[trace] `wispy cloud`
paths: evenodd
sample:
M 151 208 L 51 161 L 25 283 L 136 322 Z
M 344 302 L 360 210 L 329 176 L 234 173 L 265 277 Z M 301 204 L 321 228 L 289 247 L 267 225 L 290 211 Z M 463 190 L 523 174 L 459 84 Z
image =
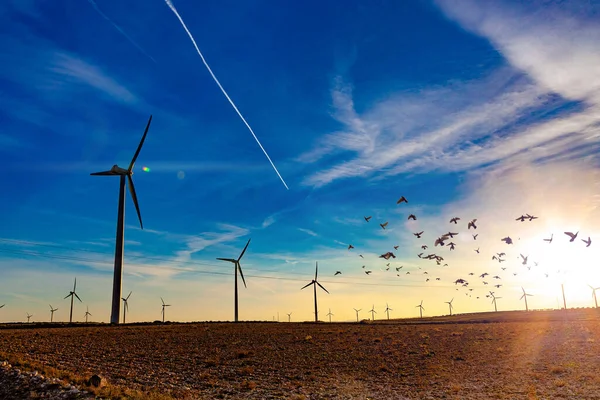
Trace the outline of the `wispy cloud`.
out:
M 298 230 L 311 236 L 315 237 L 320 236 L 317 233 L 309 229 L 301 228 L 297 228 Z

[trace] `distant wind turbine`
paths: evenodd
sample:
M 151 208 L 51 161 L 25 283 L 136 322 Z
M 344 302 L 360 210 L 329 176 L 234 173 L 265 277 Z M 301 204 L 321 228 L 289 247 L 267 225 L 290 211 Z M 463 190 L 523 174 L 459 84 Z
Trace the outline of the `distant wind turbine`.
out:
M 375 320 L 374 315 L 376 313 L 377 313 L 374 309 L 374 305 L 373 305 L 371 310 L 368 312 L 371 312 L 372 316 L 372 321 L 374 321 Z
M 53 320 L 53 316 L 54 312 L 58 310 L 58 308 L 54 309 L 51 305 L 49 305 L 50 307 L 51 317 L 51 321 L 50 321 L 52 324 Z
M 449 311 L 451 317 L 452 315 L 453 306 L 452 303 L 454 299 L 453 297 L 452 300 L 448 302 L 444 302 L 449 305 Z
M 415 307 L 420 309 L 420 318 L 422 318 L 422 313 L 424 309 L 422 305 L 423 301 L 422 299 L 420 305 L 419 305 Z
M 132 293 L 131 290 L 127 297 L 123 298 L 122 299 L 124 303 L 123 310 L 124 310 L 123 315 L 123 324 L 125 324 L 126 320 L 126 311 L 128 311 L 128 300 Z
M 301 290 L 311 285 L 313 285 L 314 293 L 314 306 L 315 322 L 318 322 L 318 318 L 317 299 L 317 285 L 327 293 L 329 294 L 328 290 L 321 285 L 318 281 L 318 262 L 316 262 L 315 277 L 312 281 L 303 287 L 302 286 Z
M 567 311 L 566 299 L 564 289 L 564 284 L 561 284 L 562 296 L 563 296 L 564 310 Z
M 71 297 L 70 304 L 70 312 L 69 323 L 72 323 L 73 305 L 73 298 L 75 297 L 81 302 L 82 302 L 78 295 L 76 293 L 76 277 L 74 281 L 74 286 L 73 290 L 69 292 L 69 294 L 63 299 L 68 299 L 66 298 Z
M 165 0 L 166 3 L 179 20 L 181 24 L 191 40 L 199 56 L 213 79 L 236 112 L 252 135 L 263 152 L 274 170 L 287 190 L 289 190 L 289 188 L 269 156 L 252 129 L 249 124 L 238 109 L 221 84 L 206 61 L 197 44 L 194 38 L 176 9 L 171 0 Z
M 247 287 L 245 281 L 241 267 L 240 261 L 249 245 L 251 239 L 249 239 L 246 245 L 240 255 L 237 259 L 217 258 L 217 260 L 227 261 L 234 264 L 234 321 L 238 323 L 238 270 L 243 282 L 244 286 Z
M 359 311 L 361 311 L 361 309 L 355 309 L 354 307 L 354 309 L 356 313 L 356 317 L 358 323 L 359 321 Z
M 592 289 L 592 293 L 595 304 L 595 307 L 598 308 L 597 298 L 596 291 L 600 289 L 600 287 L 594 288 L 593 286 L 589 285 L 588 286 Z
M 329 313 L 325 315 L 329 316 L 329 321 L 331 324 L 331 317 L 335 314 L 331 313 L 331 309 L 329 309 Z
M 27 317 L 27 323 L 30 323 L 30 318 L 34 315 L 30 315 L 29 313 L 26 313 Z
M 288 322 L 291 322 L 291 318 L 292 312 L 291 312 L 287 314 L 288 316 Z
M 526 293 L 523 287 L 522 288 L 523 294 L 520 299 L 520 300 L 524 299 L 525 301 L 526 311 L 528 311 L 528 307 L 527 298 L 529 296 L 534 296 Z
M 387 315 L 387 320 L 391 319 L 389 317 L 389 311 L 393 311 L 393 309 L 389 308 L 388 303 L 386 303 L 386 307 L 385 311 Z
M 495 312 L 497 312 L 497 299 L 499 299 L 502 297 L 496 297 L 493 292 L 489 291 L 491 292 L 489 292 L 492 298 L 492 303 L 493 303 L 495 308 Z
M 115 164 L 110 170 L 101 172 L 92 173 L 89 175 L 98 176 L 120 176 L 118 211 L 115 253 L 112 300 L 111 317 L 111 324 L 119 324 L 120 303 L 122 294 L 123 261 L 124 245 L 124 226 L 125 204 L 125 186 L 127 178 L 129 190 L 140 222 L 141 229 L 143 229 L 143 225 L 137 197 L 132 177 L 135 163 L 143 145 L 152 120 L 152 114 L 148 121 L 145 131 L 134 155 L 127 169 L 124 169 Z
M 93 315 L 89 312 L 89 306 L 86 306 L 85 318 L 85 322 L 88 323 L 88 317 Z
M 165 304 L 165 303 L 162 297 L 161 296 L 162 308 L 162 312 L 161 310 L 162 316 L 162 321 L 164 324 L 165 320 L 165 307 L 168 307 L 172 305 L 168 304 Z

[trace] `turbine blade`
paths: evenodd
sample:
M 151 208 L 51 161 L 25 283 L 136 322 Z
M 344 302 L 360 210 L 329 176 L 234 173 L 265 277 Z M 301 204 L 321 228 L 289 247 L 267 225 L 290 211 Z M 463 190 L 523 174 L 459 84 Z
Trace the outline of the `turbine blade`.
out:
M 329 294 L 328 290 L 323 287 L 320 283 L 315 281 L 316 284 Z
M 95 176 L 109 176 L 118 175 L 118 174 L 114 172 L 109 170 L 110 171 L 105 171 L 93 173 L 90 173 L 90 175 Z
M 70 294 L 64 297 L 64 299 L 66 299 L 70 296 L 72 295 Z
M 243 256 L 245 252 L 249 245 L 251 239 L 249 239 L 247 243 L 237 260 L 239 262 Z
M 218 260 L 226 261 L 235 263 L 238 260 L 227 258 L 215 258 Z
M 76 298 L 81 302 L 82 302 L 82 301 L 76 293 L 73 293 Z
M 301 290 L 313 284 L 314 284 L 315 281 L 312 281 L 306 285 L 305 286 L 301 288 Z
M 238 269 L 241 277 L 245 287 L 246 289 L 247 287 L 243 273 L 239 262 L 240 261 L 236 262 L 237 266 Z
M 75 277 L 74 283 L 74 287 L 73 292 L 77 291 L 76 290 L 76 279 Z
M 125 302 L 125 308 L 128 312 L 128 304 L 129 303 Z
M 164 301 L 162 297 L 160 297 L 161 299 L 162 304 L 165 305 Z
M 315 277 L 315 281 L 317 281 L 318 269 L 318 261 L 316 262 Z
M 131 161 L 130 165 L 128 169 L 131 172 L 133 168 L 137 158 L 140 152 L 144 142 L 152 120 L 152 114 L 149 119 L 144 133 L 136 151 Z
M 143 229 L 143 225 L 140 211 L 137 197 L 133 181 L 131 175 L 127 175 L 129 185 L 128 185 L 131 195 L 133 201 L 135 206 L 136 210 L 140 223 L 141 229 Z
M 129 294 L 126 298 L 126 302 L 128 300 L 132 293 L 132 292 L 131 290 Z

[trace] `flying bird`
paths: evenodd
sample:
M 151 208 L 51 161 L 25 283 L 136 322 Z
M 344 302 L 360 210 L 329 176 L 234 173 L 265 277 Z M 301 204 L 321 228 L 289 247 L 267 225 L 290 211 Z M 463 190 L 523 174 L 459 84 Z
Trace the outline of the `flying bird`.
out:
M 410 214 L 407 219 L 409 220 L 413 219 L 411 220 L 417 220 L 416 216 L 414 214 Z
M 425 250 L 429 247 L 427 245 L 423 245 L 420 247 L 424 250 Z
M 368 275 L 371 274 L 372 271 L 370 270 L 366 270 L 365 273 L 366 274 Z
M 337 275 L 341 274 L 341 271 L 336 271 L 334 275 L 334 276 Z
M 451 242 L 446 245 L 449 246 L 450 246 L 450 250 L 454 250 L 455 248 L 455 244 L 452 242 Z
M 585 244 L 586 242 L 586 247 L 589 247 L 591 244 L 591 239 L 592 238 L 588 237 L 587 242 L 585 239 L 581 239 Z
M 528 256 L 523 256 L 521 253 L 520 255 L 523 260 L 522 266 L 523 265 L 527 265 Z
M 458 233 L 449 232 L 443 236 L 447 236 L 451 238 L 454 238 L 455 235 L 458 235 Z
M 382 224 L 379 225 L 383 228 L 381 229 L 384 229 L 385 231 L 387 224 L 388 226 L 388 222 L 386 222 Z
M 507 244 L 509 244 L 509 245 L 513 243 L 512 239 L 511 238 L 507 236 L 508 237 L 506 237 L 500 240 L 503 241 Z
M 368 222 L 369 222 L 369 220 L 373 217 L 371 216 L 364 216 L 365 221 Z
M 564 234 L 565 234 L 571 238 L 570 241 L 571 242 L 573 242 L 576 238 L 578 234 L 578 232 L 574 234 L 571 232 L 564 232 Z
M 478 219 L 475 219 L 471 220 L 468 224 L 468 229 L 474 228 L 472 229 L 477 229 L 477 225 L 476 227 L 475 223 L 477 220 Z
M 398 250 L 399 246 L 397 245 L 393 247 L 395 248 L 393 249 Z
M 533 219 L 537 219 L 539 218 L 532 215 L 526 214 L 526 217 L 530 220 L 528 221 L 533 221 Z
M 361 254 L 359 254 L 360 257 L 364 259 L 363 255 Z
M 438 240 L 437 238 L 434 244 L 436 246 L 440 245 L 443 246 L 445 245 L 444 242 L 445 239 L 443 237 L 439 237 Z
M 421 235 L 425 232 L 423 231 L 415 233 L 412 234 L 418 238 L 421 238 Z
M 396 267 L 396 271 L 398 272 L 399 270 L 403 268 L 403 266 L 399 266 L 401 267 Z
M 478 255 L 480 252 L 479 248 L 478 248 L 474 250 Z
M 450 223 L 454 223 L 457 224 L 457 221 L 461 219 L 458 217 L 454 217 L 450 219 Z
M 399 200 L 398 199 L 397 204 L 404 203 L 402 202 L 407 203 L 408 203 L 408 200 L 404 197 L 406 196 L 401 196 Z
M 476 235 L 472 235 L 474 240 L 478 240 L 477 239 L 478 234 L 474 234 Z
M 524 222 L 528 217 L 524 215 L 522 215 L 514 220 Z
M 393 252 L 387 252 L 387 253 L 380 255 L 379 258 L 383 258 L 387 260 L 389 260 L 390 257 L 395 258 L 396 258 L 396 257 Z
M 553 234 L 551 234 L 551 238 L 547 239 L 543 239 L 543 240 L 549 242 L 547 243 L 552 243 L 553 239 Z
M 485 278 L 485 276 L 490 275 L 488 273 L 484 273 L 478 277 L 483 278 Z
M 349 243 L 348 250 L 355 248 L 354 247 L 354 246 L 350 244 Z

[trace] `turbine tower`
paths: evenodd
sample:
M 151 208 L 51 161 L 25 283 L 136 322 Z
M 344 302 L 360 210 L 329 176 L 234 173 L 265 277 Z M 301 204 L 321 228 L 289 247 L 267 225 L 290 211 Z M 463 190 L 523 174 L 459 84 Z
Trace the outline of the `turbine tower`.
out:
M 78 295 L 76 293 L 76 277 L 74 281 L 74 286 L 73 290 L 69 292 L 69 294 L 63 299 L 68 299 L 66 298 L 71 297 L 70 304 L 70 312 L 69 323 L 72 323 L 73 306 L 74 298 L 75 297 L 81 302 L 82 302 Z
M 389 311 L 393 311 L 393 309 L 389 308 L 388 303 L 386 303 L 386 307 L 385 311 L 387 315 L 387 320 L 389 320 Z
M 372 310 L 368 311 L 371 312 L 372 316 L 372 321 L 376 320 L 374 318 L 374 314 L 377 313 L 374 309 L 374 304 L 372 307 Z
M 317 279 L 318 275 L 318 262 L 316 262 L 315 277 L 312 281 L 303 287 L 302 286 L 301 290 L 311 285 L 313 285 L 314 293 L 314 304 L 315 322 L 318 322 L 318 318 L 317 299 L 317 285 L 322 289 L 329 294 L 329 293 L 326 288 L 325 288 L 319 283 Z
M 49 305 L 50 307 L 51 317 L 51 321 L 50 321 L 52 324 L 53 320 L 53 316 L 54 312 L 58 310 L 58 308 L 54 309 L 51 305 Z
M 217 258 L 217 260 L 227 261 L 234 264 L 234 322 L 238 322 L 238 269 L 245 288 L 247 288 L 241 267 L 240 261 L 249 245 L 251 239 L 249 239 L 246 245 L 240 255 L 237 259 Z
M 588 285 L 592 291 L 592 295 L 595 303 L 595 307 L 598 308 L 597 298 L 596 291 L 600 289 L 600 287 L 594 288 L 593 286 L 589 285 Z
M 419 305 L 415 307 L 420 309 L 420 318 L 422 318 L 422 313 L 424 309 L 422 305 L 423 301 L 422 299 L 420 305 Z
M 523 294 L 520 299 L 520 300 L 524 299 L 525 301 L 526 311 L 528 311 L 528 307 L 527 298 L 529 296 L 534 296 L 526 293 L 523 287 L 522 288 Z
M 86 306 L 85 318 L 85 322 L 88 323 L 88 316 L 92 316 L 92 315 L 89 311 L 89 306 Z
M 329 309 L 329 313 L 326 315 L 329 316 L 329 321 L 331 324 L 331 317 L 335 314 L 331 313 L 331 309 Z
M 491 292 L 489 292 L 492 298 L 492 303 L 493 303 L 495 308 L 495 312 L 499 311 L 497 309 L 497 299 L 499 299 L 502 297 L 496 297 L 493 292 L 489 291 Z
M 164 324 L 165 318 L 165 307 L 168 307 L 172 305 L 168 304 L 165 304 L 163 299 L 161 296 L 162 306 L 162 321 Z
M 288 322 L 291 322 L 291 318 L 292 312 L 291 312 L 287 314 L 288 316 Z
M 30 318 L 34 315 L 30 315 L 29 313 L 26 313 L 27 317 L 27 323 L 30 323 Z
M 144 133 L 141 140 L 128 168 L 124 169 L 115 164 L 110 170 L 101 172 L 91 173 L 91 175 L 98 176 L 120 176 L 118 211 L 115 252 L 112 301 L 111 316 L 111 324 L 119 324 L 119 318 L 123 270 L 124 236 L 125 195 L 125 182 L 127 177 L 129 190 L 136 209 L 141 229 L 143 229 L 143 225 L 135 188 L 132 178 L 134 165 L 143 145 L 152 119 L 152 114 L 149 119 Z
M 123 324 L 125 324 L 126 320 L 126 311 L 128 311 L 128 300 L 132 293 L 131 290 L 130 292 L 126 298 L 122 298 L 122 299 L 124 303 L 123 310 L 124 310 L 123 315 Z
M 453 303 L 454 297 L 451 301 L 447 302 L 444 302 L 449 305 L 449 310 L 450 316 L 452 316 L 452 312 L 453 308 L 452 301 Z
M 354 309 L 356 313 L 356 317 L 358 323 L 359 321 L 359 311 L 363 310 L 361 309 L 355 309 L 354 307 Z

